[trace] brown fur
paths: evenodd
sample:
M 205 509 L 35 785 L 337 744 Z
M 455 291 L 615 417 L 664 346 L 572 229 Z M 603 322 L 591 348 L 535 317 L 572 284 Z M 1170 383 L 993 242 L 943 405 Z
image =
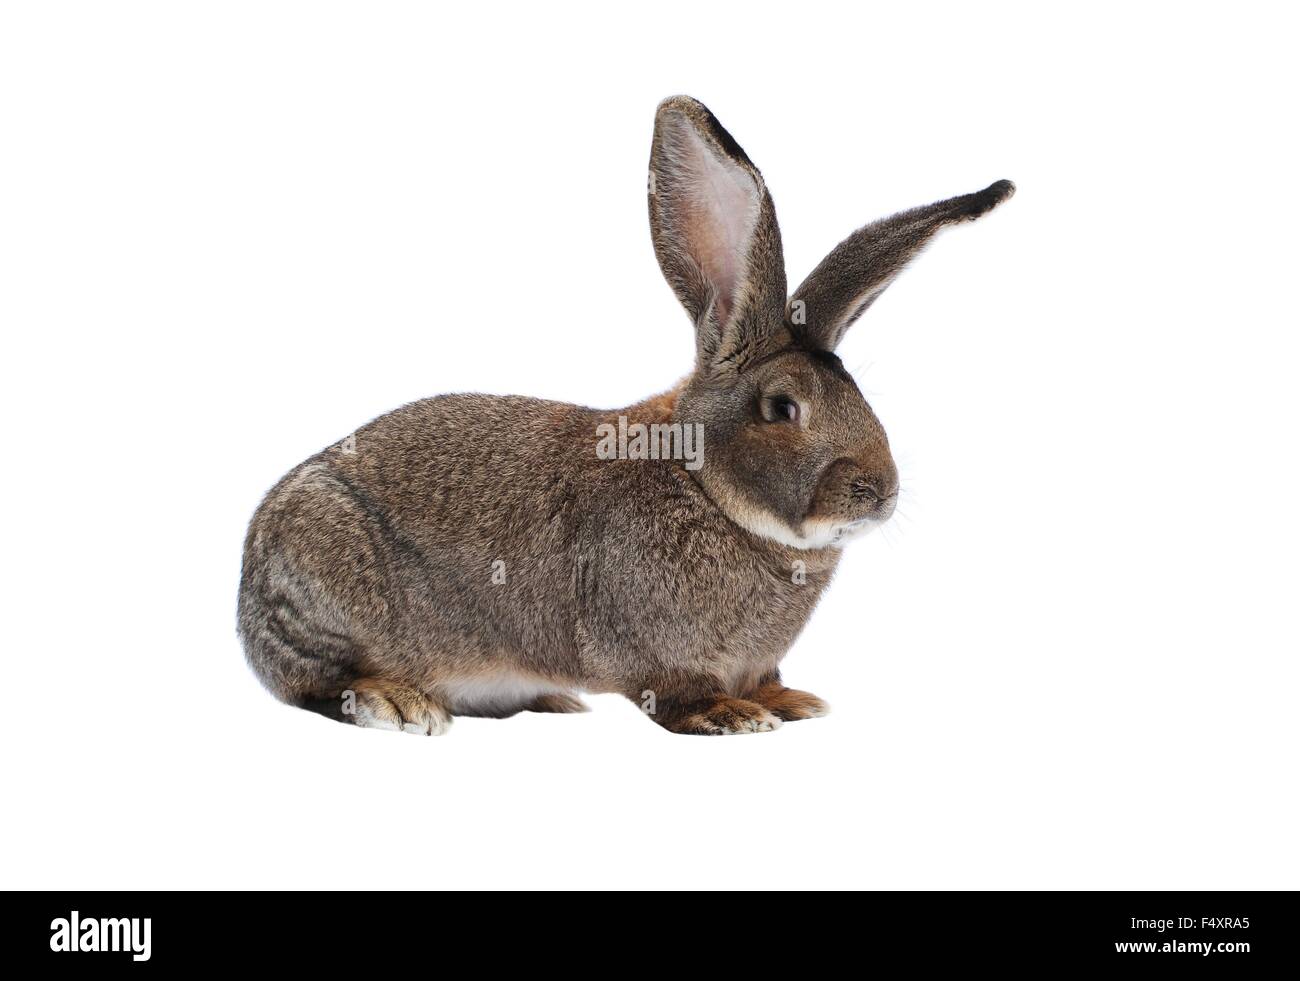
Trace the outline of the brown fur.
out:
M 829 706 L 823 700 L 808 692 L 787 688 L 778 681 L 770 681 L 761 685 L 747 696 L 753 701 L 761 705 L 784 721 L 792 721 L 819 717 L 828 714 Z
M 781 686 L 777 667 L 810 615 L 838 564 L 840 535 L 888 518 L 897 492 L 897 475 L 883 429 L 830 349 L 865 292 L 876 295 L 880 268 L 892 276 L 942 222 L 909 219 L 878 242 L 839 247 L 852 273 L 819 268 L 808 291 L 828 318 L 818 326 L 789 321 L 775 212 L 759 172 L 702 105 L 680 96 L 660 105 L 652 159 L 651 226 L 659 262 L 697 328 L 695 372 L 672 390 L 621 410 L 604 411 L 522 397 L 448 395 L 416 402 L 383 416 L 296 467 L 267 494 L 248 529 L 240 594 L 239 627 L 249 663 L 278 698 L 364 725 L 440 733 L 455 714 L 504 716 L 519 711 L 582 712 L 573 691 L 618 692 L 639 703 L 652 719 L 670 731 L 706 734 L 761 731 L 826 711 L 820 698 Z M 626 421 L 703 425 L 704 466 L 693 471 L 681 460 L 599 459 L 596 427 Z

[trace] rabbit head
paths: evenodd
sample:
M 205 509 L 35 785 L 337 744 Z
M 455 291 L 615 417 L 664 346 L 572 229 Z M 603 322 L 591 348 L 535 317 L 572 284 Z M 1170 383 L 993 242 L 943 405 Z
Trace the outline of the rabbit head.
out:
M 770 194 L 757 167 L 705 106 L 681 95 L 662 102 L 657 112 L 650 164 L 649 203 L 652 237 L 659 266 L 695 325 L 696 369 L 678 393 L 673 421 L 702 426 L 705 453 L 695 478 L 730 518 L 752 533 L 797 548 L 835 547 L 890 517 L 898 495 L 898 473 L 882 426 L 834 351 L 850 326 L 937 231 L 950 224 L 979 217 L 1015 192 L 1011 182 L 1000 181 L 982 191 L 914 209 L 863 227 L 837 246 L 792 294 L 787 293 L 781 238 Z

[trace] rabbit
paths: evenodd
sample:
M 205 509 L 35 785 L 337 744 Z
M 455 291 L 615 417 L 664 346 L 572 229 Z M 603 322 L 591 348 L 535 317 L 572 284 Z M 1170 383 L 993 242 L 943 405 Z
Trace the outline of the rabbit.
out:
M 294 468 L 269 491 L 250 522 L 243 553 L 237 627 L 251 669 L 278 699 L 363 727 L 441 735 L 455 716 L 505 717 L 521 712 L 586 712 L 580 693 L 620 693 L 670 733 L 712 735 L 764 732 L 829 711 L 822 698 L 784 685 L 779 667 L 832 577 L 844 545 L 892 516 L 900 484 L 885 431 L 834 351 L 847 330 L 939 230 L 982 216 L 1015 192 L 1009 180 L 868 224 L 837 245 L 789 297 L 773 201 L 757 168 L 704 104 L 679 95 L 658 105 L 653 132 L 648 199 L 653 248 L 662 271 L 695 327 L 694 371 L 669 391 L 611 411 L 524 397 L 454 394 L 414 402 L 378 418 Z M 670 452 L 649 454 L 610 435 L 651 428 Z M 691 432 L 703 435 L 692 460 L 682 458 Z

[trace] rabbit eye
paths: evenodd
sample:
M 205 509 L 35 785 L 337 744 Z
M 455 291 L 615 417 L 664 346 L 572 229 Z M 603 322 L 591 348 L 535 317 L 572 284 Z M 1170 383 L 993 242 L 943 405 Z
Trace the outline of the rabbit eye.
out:
M 800 416 L 800 408 L 797 402 L 787 397 L 776 397 L 771 400 L 771 409 L 773 421 L 798 421 Z

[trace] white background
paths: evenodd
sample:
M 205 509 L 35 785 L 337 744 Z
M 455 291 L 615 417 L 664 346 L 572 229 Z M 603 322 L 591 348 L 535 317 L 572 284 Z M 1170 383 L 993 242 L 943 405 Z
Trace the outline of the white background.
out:
M 6 4 L 0 17 L 0 301 L 4 340 L 3 884 L 15 887 L 458 887 L 1297 888 L 1297 391 L 1295 32 L 1278 6 L 1088 5 L 1073 16 L 1042 6 L 804 3 L 601 5 L 579 8 L 307 3 Z M 890 432 L 905 482 L 900 518 L 848 551 L 836 582 L 785 663 L 787 681 L 830 700 L 834 715 L 742 740 L 671 737 L 615 696 L 593 697 L 591 715 L 458 721 L 442 740 L 358 730 L 276 704 L 246 670 L 233 627 L 242 533 L 262 493 L 294 463 L 404 401 L 451 390 L 514 392 L 615 407 L 671 385 L 691 365 L 691 332 L 651 253 L 643 192 L 654 106 L 678 91 L 706 101 L 763 170 L 781 217 L 792 284 L 854 227 L 876 216 L 1012 178 L 1020 193 L 990 217 L 944 235 L 851 332 L 840 352 Z

